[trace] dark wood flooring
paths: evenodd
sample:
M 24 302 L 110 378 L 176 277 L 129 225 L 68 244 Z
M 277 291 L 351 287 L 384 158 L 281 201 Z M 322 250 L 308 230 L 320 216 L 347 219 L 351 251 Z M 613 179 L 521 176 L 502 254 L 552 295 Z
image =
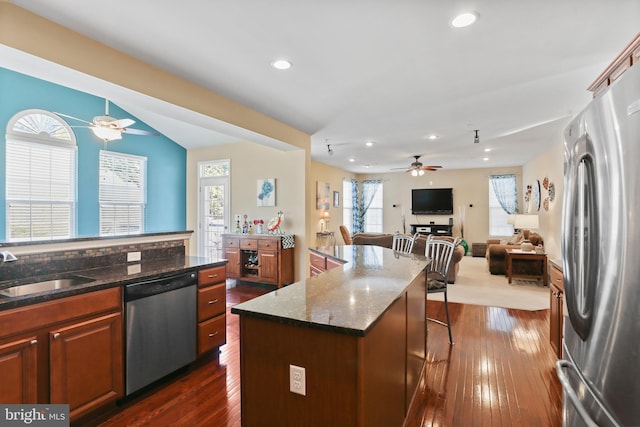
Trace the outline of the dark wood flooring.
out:
M 429 322 L 428 353 L 425 377 L 418 396 L 419 414 L 408 421 L 408 427 L 446 426 L 561 426 L 561 389 L 554 372 L 555 357 L 549 343 L 549 310 L 525 311 L 450 303 L 455 345 L 449 346 L 446 328 Z M 219 363 L 213 355 L 209 359 L 178 374 L 143 394 L 124 403 L 115 414 L 99 425 L 106 426 L 240 426 L 240 383 L 238 317 L 227 312 L 227 344 L 222 348 Z M 268 289 L 247 285 L 239 285 L 227 292 L 228 307 L 265 293 Z M 428 317 L 444 318 L 443 302 L 428 301 Z

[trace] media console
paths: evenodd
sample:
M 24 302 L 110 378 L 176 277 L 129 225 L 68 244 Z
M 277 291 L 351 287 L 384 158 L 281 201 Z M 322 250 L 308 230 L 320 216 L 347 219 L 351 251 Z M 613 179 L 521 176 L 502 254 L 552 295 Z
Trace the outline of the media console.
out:
M 434 234 L 432 235 L 452 236 L 452 232 L 453 226 L 447 224 L 443 225 L 439 224 L 410 224 L 411 234 L 418 233 L 422 235 L 427 235 Z

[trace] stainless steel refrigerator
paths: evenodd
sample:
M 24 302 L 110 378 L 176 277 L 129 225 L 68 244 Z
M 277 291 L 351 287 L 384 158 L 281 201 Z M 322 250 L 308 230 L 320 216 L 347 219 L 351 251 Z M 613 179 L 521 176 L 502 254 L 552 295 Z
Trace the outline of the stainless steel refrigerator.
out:
M 569 319 L 565 324 L 562 360 L 558 362 L 557 372 L 563 387 L 564 426 L 640 426 L 640 63 L 628 70 L 571 122 L 565 131 L 563 222 L 562 248 L 566 303 Z

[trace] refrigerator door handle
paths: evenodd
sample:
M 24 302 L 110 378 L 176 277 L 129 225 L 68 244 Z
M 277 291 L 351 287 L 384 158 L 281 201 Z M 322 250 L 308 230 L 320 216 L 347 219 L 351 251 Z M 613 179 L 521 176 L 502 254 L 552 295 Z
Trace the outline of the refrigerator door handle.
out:
M 597 207 L 597 183 L 592 142 L 588 135 L 583 135 L 575 144 L 567 169 L 565 179 L 565 187 L 568 193 L 564 201 L 564 221 L 563 252 L 565 256 L 563 261 L 567 306 L 570 320 L 576 333 L 585 341 L 591 331 L 597 272 L 599 265 L 599 257 L 596 244 L 599 233 L 599 221 Z
M 556 364 L 556 371 L 566 397 L 568 398 L 578 414 L 582 419 L 587 427 L 599 427 L 599 425 L 592 419 L 576 392 L 571 385 L 568 377 L 563 370 L 568 369 L 572 369 L 577 373 L 574 364 L 567 360 L 559 360 Z M 590 394 L 591 394 L 590 388 L 586 387 Z

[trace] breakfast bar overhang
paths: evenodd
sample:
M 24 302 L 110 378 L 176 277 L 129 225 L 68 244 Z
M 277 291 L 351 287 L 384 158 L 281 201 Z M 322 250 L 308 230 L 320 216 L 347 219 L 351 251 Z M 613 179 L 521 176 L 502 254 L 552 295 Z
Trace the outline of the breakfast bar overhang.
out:
M 242 426 L 402 426 L 408 414 L 424 368 L 426 351 L 425 295 L 425 271 L 429 261 L 422 255 L 403 255 L 386 248 L 371 246 L 342 246 L 313 249 L 347 262 L 341 266 L 233 307 L 231 312 L 240 316 L 241 396 Z M 290 366 L 304 368 L 303 394 L 290 392 Z

